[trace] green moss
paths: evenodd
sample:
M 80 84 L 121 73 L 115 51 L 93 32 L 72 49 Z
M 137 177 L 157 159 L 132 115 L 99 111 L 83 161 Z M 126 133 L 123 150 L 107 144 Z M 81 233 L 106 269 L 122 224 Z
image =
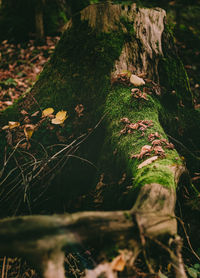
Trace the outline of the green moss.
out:
M 182 63 L 178 57 L 168 57 L 160 60 L 159 67 L 160 82 L 162 86 L 164 86 L 166 90 L 167 90 L 165 95 L 164 96 L 164 103 L 168 102 L 172 109 L 173 108 L 181 103 L 180 102 L 180 101 L 184 104 L 188 105 L 188 103 L 191 107 L 192 101 L 192 96 L 191 92 L 188 78 Z
M 124 212 L 124 216 L 125 216 L 127 220 L 132 220 L 132 215 L 130 213 L 126 212 Z
M 125 41 L 127 41 L 127 35 L 120 28 L 117 32 L 105 33 L 98 32 L 89 27 L 87 22 L 82 22 L 77 16 L 72 27 L 65 32 L 56 49 L 54 54 L 36 83 L 31 93 L 37 101 L 42 109 L 53 107 L 56 112 L 60 110 L 67 110 L 69 115 L 61 134 L 67 138 L 73 134 L 74 138 L 86 132 L 88 128 L 94 127 L 103 115 L 107 115 L 99 127 L 80 147 L 76 154 L 81 159 L 71 159 L 66 168 L 61 170 L 51 182 L 53 186 L 51 187 L 52 205 L 63 207 L 70 199 L 71 203 L 73 198 L 87 192 L 91 187 L 95 188 L 98 181 L 98 174 L 105 173 L 105 183 L 112 186 L 111 195 L 115 189 L 121 194 L 128 185 L 132 185 L 135 190 L 147 183 L 157 182 L 167 187 L 175 187 L 172 171 L 166 166 L 181 163 L 176 161 L 177 154 L 175 150 L 167 152 L 167 157 L 159 160 L 138 170 L 138 166 L 143 160 L 131 159 L 131 155 L 140 153 L 141 148 L 145 145 L 150 145 L 148 138 L 149 133 L 158 132 L 163 138 L 167 138 L 159 122 L 159 115 L 162 109 L 158 99 L 153 96 L 148 96 L 148 100 L 131 98 L 131 87 L 127 87 L 118 85 L 111 87 L 110 82 L 110 72 L 112 72 L 115 61 L 119 58 Z M 148 120 L 153 122 L 153 126 L 146 130 L 143 137 L 138 129 L 132 134 L 120 135 L 120 131 L 124 126 L 119 120 L 125 116 L 134 123 L 140 120 Z M 46 146 L 57 142 L 56 129 L 51 132 L 47 130 L 44 122 L 44 126 L 40 128 L 34 133 L 33 138 Z M 180 64 L 170 65 L 170 60 L 163 59 L 163 71 L 169 80 L 172 65 L 176 76 L 179 76 Z M 74 109 L 80 102 L 84 107 L 84 117 L 78 118 Z M 28 95 L 26 101 L 30 98 L 30 112 L 35 111 L 36 105 Z M 121 186 L 119 182 L 123 173 L 127 173 L 127 181 Z M 98 171 L 89 164 L 83 162 L 81 158 L 89 160 L 98 167 Z M 170 84 L 170 88 L 176 86 L 175 78 Z M 18 115 L 16 109 L 10 108 L 14 115 Z M 132 28 L 132 24 L 127 25 L 128 30 Z M 181 92 L 179 83 L 177 93 Z M 106 188 L 106 193 L 110 190 Z M 117 199 L 113 198 L 113 203 Z
M 16 102 L 11 106 L 10 106 L 4 110 L 0 112 L 0 125 L 1 127 L 6 124 L 9 122 L 7 121 L 18 121 L 19 119 L 19 113 L 18 106 L 18 102 Z
M 102 111 L 102 106 L 104 103 L 108 88 L 110 84 L 109 76 L 113 66 L 114 62 L 120 55 L 124 41 L 124 35 L 122 31 L 110 33 L 98 33 L 90 28 L 86 22 L 76 22 L 76 24 L 66 32 L 59 43 L 51 60 L 45 68 L 37 83 L 34 88 L 33 93 L 37 92 L 39 102 L 42 108 L 45 108 L 53 105 L 57 110 L 64 109 L 68 110 L 70 116 L 74 116 L 74 109 L 77 104 L 82 103 L 85 108 L 85 112 L 93 113 L 93 120 L 94 122 L 98 120 Z
M 166 150 L 166 158 L 157 160 L 157 161 L 138 170 L 138 165 L 143 161 L 136 159 L 130 159 L 131 155 L 140 153 L 141 148 L 145 145 L 150 145 L 148 138 L 148 134 L 158 132 L 163 138 L 167 138 L 159 122 L 159 110 L 161 109 L 159 103 L 155 98 L 148 96 L 148 101 L 135 99 L 131 98 L 130 88 L 126 88 L 122 86 L 116 86 L 109 94 L 107 98 L 105 111 L 108 115 L 107 133 L 101 156 L 100 163 L 102 165 L 107 165 L 106 172 L 113 172 L 113 165 L 118 165 L 114 170 L 113 176 L 124 171 L 129 175 L 127 176 L 134 178 L 133 185 L 134 188 L 140 187 L 147 183 L 159 183 L 166 187 L 175 187 L 173 174 L 167 166 L 181 164 L 180 160 L 177 161 L 178 153 L 174 150 L 170 151 Z M 131 134 L 120 135 L 120 131 L 125 125 L 119 122 L 122 117 L 127 117 L 130 121 L 134 123 L 140 120 L 150 120 L 153 122 L 153 126 L 147 129 L 144 136 L 141 136 L 141 132 L 137 130 Z M 118 150 L 114 156 L 113 154 L 114 150 Z
M 138 170 L 136 176 L 134 180 L 135 187 L 139 187 L 139 188 L 146 184 L 156 183 L 159 184 L 163 185 L 165 187 L 172 188 L 176 188 L 176 185 L 174 180 L 174 176 L 172 172 L 167 166 L 166 160 L 164 159 L 165 160 L 165 164 L 163 166 L 162 160 L 160 160 Z M 168 162 L 167 160 L 169 166 L 171 162 L 169 159 Z

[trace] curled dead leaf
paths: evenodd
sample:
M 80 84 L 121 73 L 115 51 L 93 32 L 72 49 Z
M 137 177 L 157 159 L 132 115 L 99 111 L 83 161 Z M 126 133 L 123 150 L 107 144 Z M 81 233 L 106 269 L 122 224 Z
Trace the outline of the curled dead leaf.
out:
M 112 270 L 119 271 L 123 271 L 126 263 L 125 259 L 123 254 L 120 254 L 120 255 L 113 259 L 112 263 L 111 261 L 111 266 Z

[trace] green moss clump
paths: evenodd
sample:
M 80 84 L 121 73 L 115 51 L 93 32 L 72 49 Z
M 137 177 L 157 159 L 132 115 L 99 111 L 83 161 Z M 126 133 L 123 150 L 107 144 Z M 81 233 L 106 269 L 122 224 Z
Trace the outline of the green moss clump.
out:
M 107 165 L 106 172 L 112 172 L 113 165 L 118 165 L 114 170 L 113 176 L 124 171 L 131 177 L 134 178 L 133 187 L 135 188 L 140 187 L 145 184 L 154 182 L 159 183 L 166 187 L 175 187 L 173 174 L 167 166 L 180 163 L 177 159 L 178 155 L 174 149 L 170 151 L 166 150 L 166 158 L 157 160 L 157 161 L 150 164 L 139 170 L 137 167 L 143 161 L 136 159 L 130 159 L 131 155 L 140 153 L 141 148 L 145 145 L 152 145 L 148 140 L 148 134 L 158 132 L 163 138 L 167 138 L 159 122 L 159 113 L 160 107 L 159 103 L 155 98 L 148 96 L 148 101 L 135 99 L 131 98 L 130 88 L 126 88 L 122 86 L 117 86 L 108 94 L 105 111 L 108 115 L 108 120 L 106 137 L 102 152 L 100 163 L 102 165 Z M 141 136 L 141 132 L 137 130 L 132 134 L 120 135 L 120 130 L 123 129 L 123 125 L 120 121 L 124 116 L 134 123 L 140 120 L 152 120 L 153 126 L 147 129 L 144 136 Z M 116 149 L 116 153 L 114 156 L 113 153 Z

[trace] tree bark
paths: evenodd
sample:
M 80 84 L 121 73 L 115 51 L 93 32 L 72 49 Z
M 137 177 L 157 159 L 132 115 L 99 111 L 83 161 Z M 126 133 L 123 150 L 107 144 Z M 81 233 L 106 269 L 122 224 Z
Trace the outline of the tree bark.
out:
M 41 43 L 42 42 L 44 41 L 44 29 L 43 16 L 44 0 L 36 0 L 35 7 L 35 20 L 36 36 L 36 40 Z
M 100 5 L 92 5 L 75 14 L 69 22 L 53 56 L 46 66 L 38 81 L 24 99 L 2 113 L 2 125 L 10 121 L 20 121 L 26 129 L 23 117 L 16 111 L 25 109 L 30 115 L 38 110 L 53 107 L 56 111 L 67 110 L 69 115 L 64 126 L 54 126 L 48 118 L 37 118 L 34 129 L 33 140 L 28 140 L 26 153 L 30 153 L 30 160 L 27 165 L 27 157 L 22 154 L 16 133 L 12 134 L 13 130 L 7 129 L 7 140 L 14 149 L 4 160 L 2 171 L 3 183 L 1 194 L 2 215 L 9 211 L 10 214 L 20 208 L 20 213 L 27 213 L 27 209 L 33 213 L 50 212 L 62 212 L 63 207 L 70 211 L 77 209 L 73 204 L 81 197 L 94 195 L 94 201 L 85 203 L 78 209 L 82 209 L 118 210 L 114 212 L 85 212 L 63 216 L 33 216 L 3 220 L 0 224 L 6 229 L 1 232 L 0 240 L 5 243 L 0 251 L 2 255 L 12 253 L 14 245 L 23 247 L 15 254 L 36 258 L 41 250 L 44 259 L 50 248 L 60 257 L 59 265 L 52 263 L 57 277 L 63 277 L 61 247 L 77 243 L 75 235 L 79 235 L 80 241 L 96 244 L 99 233 L 103 237 L 102 249 L 107 236 L 125 247 L 127 240 L 134 239 L 131 247 L 136 255 L 148 246 L 147 241 L 156 240 L 162 241 L 175 266 L 176 277 L 186 277 L 181 259 L 180 249 L 176 254 L 167 247 L 169 238 L 176 239 L 177 224 L 174 212 L 176 200 L 176 188 L 187 173 L 184 163 L 168 140 L 163 127 L 176 133 L 178 128 L 172 124 L 179 118 L 177 126 L 182 124 L 188 114 L 200 116 L 193 108 L 192 97 L 187 77 L 182 64 L 177 55 L 171 34 L 165 22 L 165 12 L 160 8 L 152 9 L 139 8 L 134 5 L 113 5 L 107 2 Z M 47 244 L 39 244 L 37 249 L 29 247 L 29 234 L 32 243 L 32 236 L 37 231 L 38 238 L 43 240 L 52 239 L 52 246 L 45 249 Z M 13 166 L 8 166 L 17 161 L 18 176 L 13 183 L 12 174 Z M 49 270 L 48 257 L 42 267 L 44 273 Z M 138 84 L 132 79 L 143 76 L 143 83 Z M 188 118 L 183 132 L 189 132 L 190 123 Z M 19 238 L 23 233 L 28 239 L 24 241 Z M 150 273 L 154 271 L 146 258 Z M 47 196 L 52 198 L 50 202 L 44 202 Z M 65 145 L 60 148 L 59 141 L 64 141 Z M 9 208 L 10 197 L 15 200 Z M 136 226 L 138 233 L 132 233 Z M 52 277 L 49 273 L 43 277 Z M 58 250 L 56 242 L 60 242 Z M 10 225 L 17 228 L 9 229 Z M 13 242 L 8 244 L 13 237 Z M 47 193 L 42 195 L 46 189 Z

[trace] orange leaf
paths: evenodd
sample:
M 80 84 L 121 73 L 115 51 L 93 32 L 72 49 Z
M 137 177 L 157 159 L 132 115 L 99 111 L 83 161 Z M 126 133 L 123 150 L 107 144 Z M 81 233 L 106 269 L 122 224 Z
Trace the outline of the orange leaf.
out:
M 113 259 L 112 263 L 111 261 L 111 266 L 112 270 L 119 271 L 123 271 L 125 266 L 125 262 L 126 264 L 124 257 L 123 253 L 122 255 L 121 253 L 120 255 Z

